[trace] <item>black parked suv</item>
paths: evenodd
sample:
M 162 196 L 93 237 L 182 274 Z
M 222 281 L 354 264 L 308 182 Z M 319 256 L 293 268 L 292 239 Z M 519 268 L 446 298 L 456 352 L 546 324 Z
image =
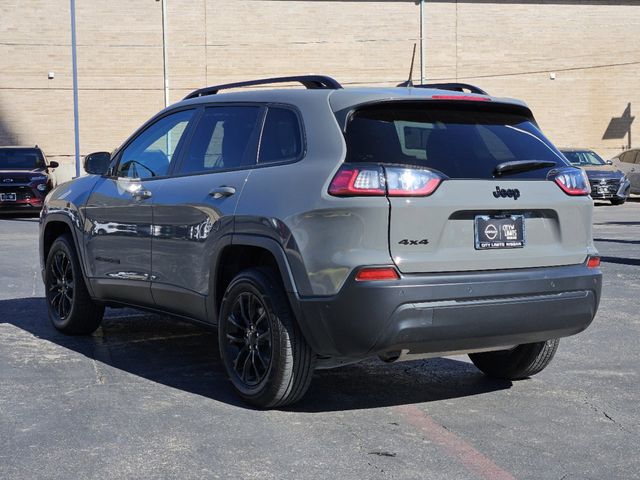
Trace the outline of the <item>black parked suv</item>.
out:
M 570 164 L 540 131 L 528 107 L 519 101 L 457 91 L 455 86 L 344 89 L 330 77 L 301 76 L 203 88 L 154 116 L 112 154 L 101 152 L 87 156 L 84 167 L 89 174 L 57 188 L 48 197 L 41 219 L 40 248 L 49 315 L 55 327 L 68 334 L 89 334 L 99 327 L 105 306 L 131 306 L 170 313 L 217 328 L 219 353 L 234 389 L 246 401 L 265 408 L 287 405 L 303 397 L 315 368 L 329 368 L 376 356 L 388 361 L 465 352 L 486 375 L 508 379 L 522 379 L 540 372 L 552 359 L 561 337 L 576 334 L 589 326 L 598 308 L 601 285 L 600 261 L 592 241 L 592 203 L 586 174 Z M 230 87 L 297 81 L 308 87 L 218 93 Z
M 13 212 L 38 211 L 42 208 L 45 196 L 55 186 L 51 170 L 58 167 L 58 163 L 54 161 L 47 163 L 44 154 L 38 146 L 28 147 L 0 146 L 0 212 Z

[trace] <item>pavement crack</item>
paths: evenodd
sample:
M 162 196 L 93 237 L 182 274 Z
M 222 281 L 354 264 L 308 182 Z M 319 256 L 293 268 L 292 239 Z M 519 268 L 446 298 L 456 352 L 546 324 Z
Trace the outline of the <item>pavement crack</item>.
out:
M 614 424 L 618 428 L 626 433 L 633 434 L 626 427 L 615 419 L 608 413 L 603 409 L 588 400 L 584 400 L 584 403 L 597 413 L 601 413 L 605 418 Z
M 369 454 L 367 455 L 373 455 L 385 457 L 396 457 L 398 453 L 386 451 L 371 451 L 367 453 Z

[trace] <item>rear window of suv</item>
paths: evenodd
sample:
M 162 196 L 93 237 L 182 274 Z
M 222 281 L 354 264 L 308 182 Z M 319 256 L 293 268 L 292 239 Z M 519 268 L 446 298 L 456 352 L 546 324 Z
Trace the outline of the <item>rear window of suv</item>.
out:
M 346 128 L 347 162 L 358 162 L 413 165 L 427 167 L 441 172 L 451 178 L 493 178 L 494 168 L 502 162 L 527 160 L 555 161 L 558 167 L 568 164 L 559 152 L 544 136 L 530 118 L 521 115 L 492 110 L 486 107 L 461 105 L 452 106 L 389 102 L 382 105 L 369 106 L 354 112 Z M 546 168 L 509 175 L 515 178 L 545 178 L 550 168 Z

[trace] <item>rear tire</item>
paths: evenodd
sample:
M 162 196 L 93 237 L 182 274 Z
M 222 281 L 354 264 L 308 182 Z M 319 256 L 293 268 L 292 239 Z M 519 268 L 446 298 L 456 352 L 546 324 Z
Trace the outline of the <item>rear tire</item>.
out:
M 625 203 L 626 199 L 611 199 L 611 204 L 614 205 L 621 205 Z
M 316 357 L 306 342 L 295 320 L 281 283 L 275 273 L 267 269 L 249 269 L 238 274 L 229 284 L 222 302 L 218 328 L 218 338 L 221 357 L 229 378 L 237 394 L 247 402 L 261 408 L 280 407 L 294 403 L 303 397 L 309 386 L 315 366 Z
M 471 360 L 477 368 L 490 377 L 508 380 L 518 380 L 532 376 L 540 372 L 550 363 L 556 352 L 559 344 L 559 339 L 553 339 L 547 341 L 520 345 L 511 350 L 475 353 L 469 355 Z
M 72 239 L 67 233 L 57 238 L 53 243 L 47 257 L 45 269 L 45 291 L 49 318 L 56 329 L 66 334 L 73 335 L 87 335 L 93 333 L 100 325 L 104 312 L 104 307 L 98 305 L 92 301 L 87 290 L 82 272 Z

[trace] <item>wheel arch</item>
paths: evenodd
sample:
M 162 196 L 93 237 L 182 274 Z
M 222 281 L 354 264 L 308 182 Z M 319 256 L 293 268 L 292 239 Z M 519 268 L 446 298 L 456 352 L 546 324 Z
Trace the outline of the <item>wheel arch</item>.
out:
M 90 295 L 93 297 L 93 291 L 87 277 L 83 251 L 77 235 L 81 235 L 73 221 L 67 215 L 56 213 L 47 215 L 43 221 L 41 229 L 40 242 L 41 266 L 43 273 L 47 257 L 53 244 L 58 237 L 65 234 L 69 234 L 76 252 L 84 280 Z
M 253 267 L 268 267 L 273 269 L 282 283 L 283 287 L 289 298 L 292 308 L 297 318 L 299 310 L 296 299 L 298 291 L 290 267 L 283 249 L 275 240 L 266 237 L 242 234 L 236 234 L 222 245 L 212 267 L 210 279 L 210 294 L 207 300 L 208 315 L 212 322 L 217 324 L 218 316 L 225 290 L 235 275 L 241 271 Z

